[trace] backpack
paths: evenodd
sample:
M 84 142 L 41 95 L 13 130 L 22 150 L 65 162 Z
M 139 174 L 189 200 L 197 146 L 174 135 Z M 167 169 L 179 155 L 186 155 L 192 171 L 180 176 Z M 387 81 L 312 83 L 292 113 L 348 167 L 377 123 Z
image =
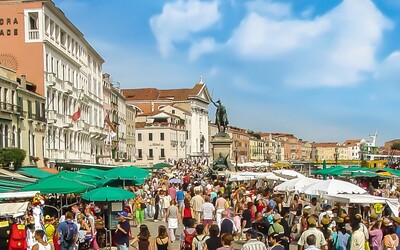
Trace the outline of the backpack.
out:
M 197 241 L 197 243 L 196 250 L 203 250 L 203 248 L 204 242 L 203 242 L 206 237 L 206 234 L 200 241 L 199 239 L 196 235 L 195 237 Z
M 195 238 L 196 230 L 194 230 L 192 234 L 188 233 L 186 229 L 183 231 L 185 236 L 184 241 L 181 248 L 183 250 L 191 250 L 192 248 L 192 244 L 194 236 Z
M 66 232 L 63 239 L 64 239 L 65 242 L 69 244 L 73 243 L 74 238 L 77 233 L 77 227 L 73 222 L 67 221 L 66 222 Z

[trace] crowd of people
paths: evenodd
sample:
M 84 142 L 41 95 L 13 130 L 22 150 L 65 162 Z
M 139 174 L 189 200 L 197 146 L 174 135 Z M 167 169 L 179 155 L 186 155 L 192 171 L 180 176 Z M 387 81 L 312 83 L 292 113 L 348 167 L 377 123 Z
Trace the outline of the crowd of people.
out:
M 135 194 L 135 198 L 127 201 L 124 211 L 119 212 L 118 222 L 115 239 L 118 249 L 124 250 L 130 247 L 141 250 L 172 250 L 172 243 L 179 242 L 181 250 L 233 250 L 235 241 L 243 243 L 240 248 L 244 250 L 287 250 L 296 243 L 299 250 L 330 249 L 343 250 L 392 250 L 399 247 L 400 227 L 400 218 L 395 215 L 383 204 L 366 204 L 362 206 L 327 203 L 320 204 L 317 197 L 308 200 L 306 196 L 296 194 L 278 193 L 273 190 L 274 183 L 254 181 L 233 182 L 223 176 L 216 179 L 206 178 L 198 166 L 167 175 L 163 173 L 155 174 L 142 185 L 129 188 Z M 51 249 L 67 249 L 84 248 L 99 249 L 96 234 L 97 207 L 93 204 L 79 204 L 71 207 L 57 226 L 53 226 L 53 218 L 47 216 L 44 237 L 39 231 L 36 243 L 44 246 L 48 244 Z M 150 235 L 149 223 L 164 221 L 159 225 L 157 235 Z M 176 230 L 183 224 L 182 235 Z

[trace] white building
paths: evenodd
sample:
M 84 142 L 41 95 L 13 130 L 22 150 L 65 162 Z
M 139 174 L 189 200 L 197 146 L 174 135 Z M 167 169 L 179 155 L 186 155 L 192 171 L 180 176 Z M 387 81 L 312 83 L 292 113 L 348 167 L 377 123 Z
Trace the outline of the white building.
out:
M 164 162 L 166 161 L 171 163 L 185 158 L 186 148 L 186 127 L 184 122 L 179 116 L 163 111 L 157 111 L 150 114 L 146 114 L 138 115 L 136 119 L 136 144 L 137 152 L 136 156 L 138 163 L 153 163 Z
M 168 105 L 176 109 L 174 112 L 182 112 L 182 121 L 186 126 L 185 130 L 186 138 L 186 154 L 185 158 L 200 158 L 209 156 L 208 115 L 208 106 L 211 99 L 206 85 L 201 81 L 190 89 L 179 89 L 159 90 L 154 88 L 136 89 L 126 89 L 122 91 L 126 99 L 127 104 L 134 106 L 138 111 L 138 115 L 142 114 L 147 115 L 163 110 L 171 111 L 171 114 L 173 114 L 172 108 L 167 108 Z

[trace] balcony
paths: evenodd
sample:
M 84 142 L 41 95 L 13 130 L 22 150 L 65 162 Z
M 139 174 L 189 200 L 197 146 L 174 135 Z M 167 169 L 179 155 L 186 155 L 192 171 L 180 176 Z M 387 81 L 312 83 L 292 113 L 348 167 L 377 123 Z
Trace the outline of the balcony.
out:
M 22 107 L 20 106 L 5 102 L 0 102 L 0 111 L 12 114 L 22 114 Z
M 72 121 L 72 120 L 71 116 L 65 115 L 63 118 L 63 127 L 68 127 L 66 128 L 71 127 L 73 126 Z
M 54 149 L 48 149 L 49 154 L 49 158 L 52 160 L 64 160 L 66 159 L 66 155 L 64 150 Z
M 38 40 L 39 38 L 39 30 L 29 30 L 28 33 L 29 40 Z
M 47 113 L 47 122 L 50 124 L 54 124 L 57 120 L 57 118 L 55 110 L 48 110 Z

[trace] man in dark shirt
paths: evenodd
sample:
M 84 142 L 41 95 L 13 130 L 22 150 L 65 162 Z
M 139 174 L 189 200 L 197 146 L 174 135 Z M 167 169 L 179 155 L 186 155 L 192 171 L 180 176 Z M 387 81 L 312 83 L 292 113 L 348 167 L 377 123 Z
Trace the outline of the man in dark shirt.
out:
M 127 212 L 123 211 L 123 212 L 118 213 L 119 217 L 119 221 L 117 227 L 116 233 L 117 245 L 118 250 L 128 250 L 129 248 L 129 239 L 130 225 L 126 218 L 128 217 L 128 216 Z
M 223 233 L 228 233 L 233 235 L 237 230 L 235 226 L 233 221 L 228 218 L 227 219 L 227 215 L 226 211 L 224 211 L 221 213 L 221 217 L 222 217 L 219 223 L 220 223 L 219 225 L 220 231 L 220 235 L 225 234 Z
M 245 231 L 250 228 L 252 227 L 252 216 L 250 208 L 249 209 L 246 203 L 244 206 L 245 209 L 242 215 L 242 225 L 243 231 Z

